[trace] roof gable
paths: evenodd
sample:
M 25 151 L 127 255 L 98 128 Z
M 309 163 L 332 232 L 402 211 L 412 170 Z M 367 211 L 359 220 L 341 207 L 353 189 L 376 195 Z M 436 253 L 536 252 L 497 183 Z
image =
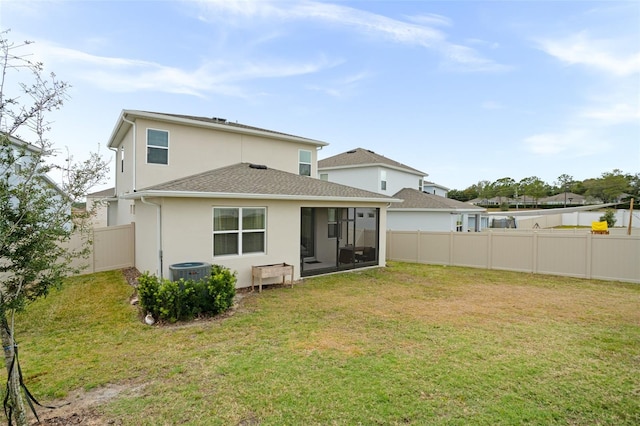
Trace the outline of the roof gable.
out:
M 404 171 L 421 176 L 427 176 L 426 173 L 403 164 L 383 156 L 372 151 L 361 148 L 358 148 L 318 161 L 318 170 L 325 169 L 355 167 L 378 166 L 383 166 Z

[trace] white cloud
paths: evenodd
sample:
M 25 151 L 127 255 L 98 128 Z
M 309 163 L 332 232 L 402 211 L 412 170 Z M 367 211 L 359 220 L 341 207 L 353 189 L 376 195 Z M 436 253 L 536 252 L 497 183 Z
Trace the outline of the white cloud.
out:
M 613 126 L 628 124 L 637 126 L 640 122 L 640 81 L 637 76 L 640 72 L 640 49 L 637 40 L 632 41 L 624 35 L 618 38 L 596 38 L 586 31 L 582 31 L 560 38 L 545 38 L 538 41 L 539 48 L 563 63 L 572 66 L 579 66 L 591 71 L 580 87 L 583 98 L 583 105 L 575 108 L 575 112 L 564 120 L 565 130 L 549 133 L 542 133 L 531 136 L 524 140 L 525 148 L 535 154 L 552 156 L 561 154 L 573 157 L 601 154 L 609 150 L 613 141 L 607 141 L 606 135 Z
M 209 19 L 228 22 L 227 16 L 246 18 L 293 20 L 312 20 L 340 25 L 345 28 L 370 35 L 384 38 L 392 42 L 419 46 L 439 52 L 446 60 L 448 68 L 460 71 L 474 71 L 497 72 L 510 70 L 511 67 L 500 64 L 479 54 L 475 49 L 448 41 L 446 34 L 428 25 L 428 20 L 437 20 L 439 25 L 449 21 L 444 17 L 437 15 L 427 15 L 412 19 L 415 23 L 405 22 L 377 14 L 341 5 L 307 1 L 296 3 L 284 3 L 264 1 L 254 2 L 219 0 L 211 0 L 203 4 Z
M 406 16 L 407 20 L 422 25 L 433 25 L 446 26 L 448 27 L 452 25 L 452 21 L 448 18 L 442 15 L 434 14 L 421 14 L 423 15 Z
M 308 86 L 309 89 L 314 91 L 321 92 L 336 98 L 344 98 L 349 96 L 356 90 L 358 85 L 363 81 L 368 79 L 371 75 L 371 73 L 367 71 L 363 71 L 358 73 L 350 75 L 332 82 L 326 86 L 314 85 Z
M 629 44 L 621 40 L 597 39 L 590 37 L 586 30 L 560 39 L 545 39 L 538 42 L 540 49 L 552 56 L 569 65 L 581 65 L 609 73 L 616 76 L 629 76 L 640 72 L 640 53 L 637 44 Z
M 627 123 L 640 123 L 640 109 L 637 104 L 636 106 L 626 103 L 616 103 L 604 106 L 586 108 L 582 113 L 582 116 L 589 119 L 594 119 L 606 124 L 611 125 Z
M 324 69 L 336 66 L 338 62 L 321 57 L 313 61 L 301 62 L 271 61 L 215 61 L 205 62 L 191 70 L 168 66 L 148 61 L 94 55 L 80 51 L 43 43 L 36 43 L 36 57 L 59 71 L 60 75 L 73 73 L 75 81 L 81 79 L 105 90 L 121 92 L 133 92 L 141 90 L 186 94 L 203 97 L 210 93 L 222 93 L 234 96 L 246 96 L 234 83 L 257 79 L 287 77 L 314 73 Z
M 544 156 L 554 156 L 561 155 L 569 158 L 588 156 L 606 152 L 610 149 L 610 143 L 605 140 L 600 138 L 599 132 L 593 128 L 571 128 L 558 132 L 542 133 L 533 135 L 524 139 L 525 149 L 534 154 Z

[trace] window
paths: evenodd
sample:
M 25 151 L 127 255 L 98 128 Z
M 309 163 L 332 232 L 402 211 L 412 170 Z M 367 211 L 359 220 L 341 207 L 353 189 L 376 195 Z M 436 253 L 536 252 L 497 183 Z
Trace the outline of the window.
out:
M 124 168 L 125 154 L 125 150 L 124 146 L 121 146 L 120 150 L 121 158 L 121 172 L 124 172 Z
M 380 175 L 381 177 L 381 190 L 386 190 L 387 188 L 387 183 L 386 179 L 387 179 L 385 170 L 382 170 Z
M 423 190 L 423 180 L 421 179 L 419 179 L 418 188 L 418 190 L 422 192 Z
M 152 164 L 168 164 L 168 153 L 169 135 L 167 131 L 147 129 L 147 163 Z
M 266 208 L 243 207 L 245 208 L 226 207 L 220 208 L 214 208 L 213 219 L 213 253 L 214 257 L 218 256 L 248 254 L 253 253 L 265 253 L 266 223 Z
M 326 173 L 321 173 L 320 176 L 320 180 L 324 181 L 328 181 L 329 180 L 328 178 L 328 174 Z
M 337 209 L 335 208 L 329 208 L 328 211 L 328 216 L 327 220 L 328 224 L 328 238 L 337 238 L 338 234 L 337 213 Z
M 312 159 L 311 151 L 305 150 L 299 150 L 299 174 L 305 176 L 311 176 L 311 157 Z

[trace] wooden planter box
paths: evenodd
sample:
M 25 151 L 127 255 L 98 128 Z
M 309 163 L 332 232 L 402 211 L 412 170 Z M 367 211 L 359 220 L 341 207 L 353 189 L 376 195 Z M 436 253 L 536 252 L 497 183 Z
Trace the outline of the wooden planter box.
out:
M 255 278 L 258 278 L 259 291 L 262 292 L 263 278 L 282 277 L 282 283 L 284 286 L 286 276 L 290 275 L 290 284 L 293 289 L 293 283 L 294 267 L 285 263 L 281 263 L 277 264 L 267 265 L 252 266 L 252 292 L 254 289 L 254 284 Z

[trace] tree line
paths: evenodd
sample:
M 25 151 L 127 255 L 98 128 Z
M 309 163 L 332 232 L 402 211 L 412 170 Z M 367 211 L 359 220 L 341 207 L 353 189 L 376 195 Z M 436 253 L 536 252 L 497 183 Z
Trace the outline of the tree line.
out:
M 537 205 L 539 200 L 546 197 L 564 193 L 572 193 L 599 200 L 604 203 L 616 202 L 622 195 L 623 199 L 638 198 L 640 194 L 640 173 L 633 174 L 625 173 L 618 169 L 608 172 L 604 172 L 600 177 L 587 179 L 580 181 L 567 174 L 562 174 L 551 184 L 545 182 L 537 176 L 527 177 L 517 181 L 510 177 L 500 178 L 493 182 L 487 180 L 483 180 L 463 190 L 452 189 L 448 193 L 448 197 L 454 199 L 465 202 L 476 199 L 487 200 L 497 197 L 500 205 L 510 199 L 518 199 L 525 204 Z

